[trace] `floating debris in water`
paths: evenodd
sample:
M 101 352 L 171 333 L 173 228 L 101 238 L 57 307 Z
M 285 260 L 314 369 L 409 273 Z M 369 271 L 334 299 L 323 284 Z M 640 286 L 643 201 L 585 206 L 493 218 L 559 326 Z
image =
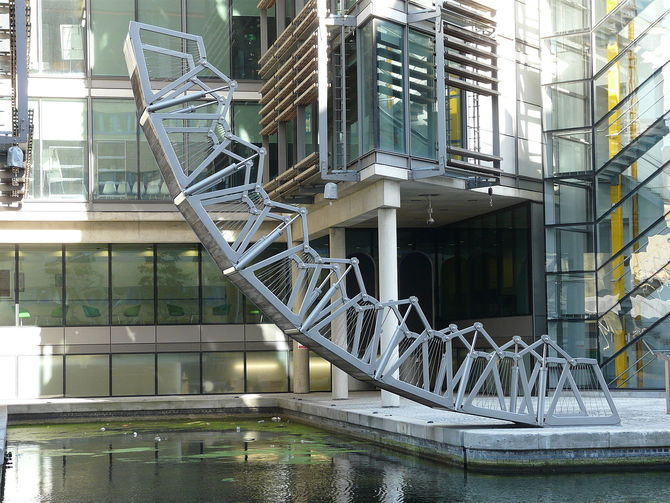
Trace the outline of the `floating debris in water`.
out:
M 262 420 L 258 420 L 257 423 L 260 423 L 258 424 L 263 423 L 266 421 Z
M 155 436 L 154 439 L 154 441 L 159 442 L 162 440 L 160 436 Z
M 137 437 L 138 435 L 138 433 L 137 432 L 133 432 L 133 437 Z
M 275 416 L 276 417 L 272 417 L 272 421 L 275 422 L 281 422 L 281 417 Z
M 241 430 L 240 426 L 237 426 L 236 428 L 236 432 L 240 432 Z
M 106 428 L 105 427 L 101 427 L 100 430 L 100 431 L 104 431 L 102 432 L 106 431 Z

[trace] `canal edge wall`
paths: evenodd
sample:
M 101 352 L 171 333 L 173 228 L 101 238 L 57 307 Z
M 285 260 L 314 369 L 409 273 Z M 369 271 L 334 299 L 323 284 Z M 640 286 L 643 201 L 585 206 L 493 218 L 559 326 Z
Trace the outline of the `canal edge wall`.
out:
M 667 427 L 637 428 L 628 426 L 537 428 L 517 427 L 504 422 L 480 421 L 448 412 L 429 410 L 430 416 L 413 413 L 415 407 L 382 408 L 373 406 L 378 400 L 337 401 L 326 395 L 298 395 L 276 394 L 272 395 L 146 397 L 86 399 L 54 399 L 8 404 L 5 410 L 5 424 L 33 423 L 47 421 L 68 422 L 136 417 L 159 418 L 177 414 L 199 416 L 240 415 L 278 415 L 340 433 L 471 470 L 492 472 L 608 470 L 635 467 L 670 466 L 670 431 Z

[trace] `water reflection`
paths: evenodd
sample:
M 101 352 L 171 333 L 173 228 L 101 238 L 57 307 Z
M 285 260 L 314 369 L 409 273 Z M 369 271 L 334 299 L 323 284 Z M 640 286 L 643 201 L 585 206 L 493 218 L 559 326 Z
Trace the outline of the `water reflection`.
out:
M 8 448 L 14 455 L 14 467 L 7 471 L 3 503 L 137 502 L 310 503 L 378 503 L 491 502 L 505 500 L 512 502 L 670 502 L 670 486 L 665 473 L 641 473 L 495 476 L 469 473 L 296 424 L 234 420 L 213 422 L 195 421 L 160 423 L 114 423 L 10 428 Z

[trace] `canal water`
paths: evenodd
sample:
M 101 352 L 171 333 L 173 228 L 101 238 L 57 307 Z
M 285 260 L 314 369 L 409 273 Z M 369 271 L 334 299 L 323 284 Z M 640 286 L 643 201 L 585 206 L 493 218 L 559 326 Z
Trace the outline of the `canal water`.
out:
M 13 456 L 13 466 L 7 470 L 2 501 L 6 503 L 168 503 L 173 502 L 202 503 L 313 503 L 554 502 L 670 502 L 670 475 L 665 472 L 497 476 L 467 473 L 461 470 L 277 418 L 231 418 L 225 421 L 177 419 L 163 422 L 112 422 L 9 427 L 8 450 Z

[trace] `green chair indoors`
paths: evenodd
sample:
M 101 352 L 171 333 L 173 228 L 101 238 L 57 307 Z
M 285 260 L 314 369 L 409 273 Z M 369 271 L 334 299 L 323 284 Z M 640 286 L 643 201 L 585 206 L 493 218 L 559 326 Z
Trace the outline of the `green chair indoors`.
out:
M 82 308 L 84 313 L 87 318 L 96 318 L 101 316 L 101 313 L 99 309 L 93 306 L 83 305 L 82 304 Z
M 126 317 L 138 317 L 141 309 L 141 304 L 135 304 L 137 305 L 132 305 L 128 307 L 123 311 L 123 315 Z
M 167 303 L 166 305 L 168 312 L 169 316 L 178 317 L 184 316 L 186 314 L 185 313 L 184 309 L 180 306 Z

